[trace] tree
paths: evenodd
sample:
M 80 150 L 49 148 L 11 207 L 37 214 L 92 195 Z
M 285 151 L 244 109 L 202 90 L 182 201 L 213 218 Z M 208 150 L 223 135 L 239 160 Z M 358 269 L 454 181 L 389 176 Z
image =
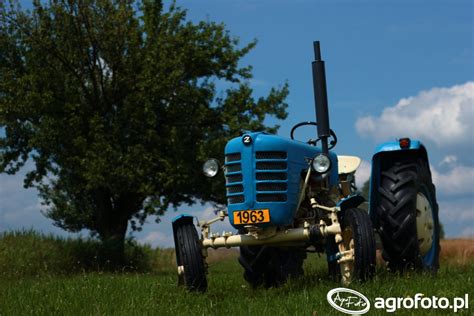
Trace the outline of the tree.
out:
M 122 253 L 125 234 L 130 222 L 133 229 L 138 229 L 149 215 L 162 215 L 168 208 L 198 201 L 225 202 L 224 180 L 210 181 L 201 175 L 201 163 L 210 156 L 223 158 L 223 149 L 227 140 L 238 135 L 244 130 L 260 130 L 275 132 L 279 126 L 265 126 L 264 121 L 269 115 L 283 120 L 286 115 L 288 87 L 272 88 L 267 96 L 254 99 L 249 82 L 252 67 L 239 67 L 239 62 L 255 45 L 255 41 L 240 48 L 238 39 L 231 36 L 223 24 L 204 22 L 193 23 L 186 20 L 186 11 L 171 4 L 167 9 L 160 0 L 50 0 L 47 4 L 34 0 L 32 12 L 23 11 L 15 1 L 0 2 L 0 127 L 5 133 L 0 138 L 0 172 L 14 174 L 30 159 L 35 167 L 24 179 L 25 187 L 36 187 L 48 209 L 45 214 L 54 220 L 55 225 L 72 232 L 87 229 L 96 234 L 116 253 Z M 225 82 L 228 87 L 225 91 L 217 91 L 216 84 Z

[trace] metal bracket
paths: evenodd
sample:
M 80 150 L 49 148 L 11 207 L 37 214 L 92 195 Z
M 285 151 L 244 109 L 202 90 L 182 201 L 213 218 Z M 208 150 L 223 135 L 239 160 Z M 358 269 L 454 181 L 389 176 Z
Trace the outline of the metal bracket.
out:
M 228 212 L 225 210 L 220 210 L 217 217 L 207 221 L 199 221 L 198 223 L 198 227 L 201 227 L 201 230 L 203 238 L 209 238 L 213 236 L 215 234 L 211 234 L 210 229 L 211 224 L 216 223 L 214 222 L 222 221 L 228 216 Z

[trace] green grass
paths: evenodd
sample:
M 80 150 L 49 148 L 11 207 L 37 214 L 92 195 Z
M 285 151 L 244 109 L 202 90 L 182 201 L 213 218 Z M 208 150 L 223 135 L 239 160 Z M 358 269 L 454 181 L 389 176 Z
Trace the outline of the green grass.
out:
M 63 238 L 51 235 L 44 235 L 31 231 L 16 231 L 0 233 L 0 277 L 7 278 L 18 278 L 27 277 L 69 275 L 87 272 L 116 271 L 117 267 L 107 261 L 102 245 L 97 239 Z M 171 250 L 152 249 L 148 246 L 137 245 L 134 241 L 127 241 L 125 247 L 125 261 L 119 270 L 124 271 L 147 272 L 160 272 L 172 263 L 175 253 Z
M 176 285 L 176 277 L 174 267 L 167 265 L 157 273 L 145 274 L 127 274 L 87 273 L 62 277 L 47 275 L 36 277 L 14 278 L 0 278 L 0 315 L 7 315 L 133 315 L 146 314 L 155 315 L 340 315 L 326 302 L 326 292 L 340 285 L 327 280 L 325 259 L 312 255 L 305 262 L 306 277 L 299 281 L 293 281 L 279 288 L 265 289 L 250 289 L 242 277 L 242 270 L 235 259 L 213 263 L 208 271 L 209 289 L 205 294 L 188 293 Z M 474 281 L 474 264 L 462 266 L 443 266 L 436 277 L 424 274 L 413 274 L 402 277 L 390 274 L 381 269 L 374 280 L 365 284 L 354 284 L 350 286 L 364 294 L 373 302 L 374 297 L 413 296 L 417 293 L 449 297 L 462 296 L 466 293 L 470 294 L 470 309 L 457 314 L 473 314 L 474 308 L 472 285 Z M 429 315 L 450 313 L 442 310 L 418 310 L 414 311 L 400 310 L 395 315 L 420 314 Z M 370 315 L 386 313 L 371 309 Z
M 222 250 L 210 251 L 209 290 L 203 294 L 189 293 L 177 286 L 174 251 L 170 249 L 153 249 L 130 242 L 126 246 L 127 267 L 115 273 L 101 258 L 101 244 L 93 239 L 68 239 L 42 235 L 31 231 L 0 233 L 0 315 L 174 315 L 340 315 L 326 301 L 326 292 L 340 285 L 327 279 L 325 256 L 310 255 L 305 264 L 305 279 L 293 280 L 281 287 L 269 289 L 251 289 L 242 278 L 242 270 L 235 257 L 235 252 Z M 458 314 L 473 314 L 474 308 L 472 285 L 474 281 L 474 262 L 469 254 L 470 241 L 451 241 L 445 244 L 442 267 L 436 278 L 428 274 L 408 274 L 401 277 L 386 272 L 381 266 L 374 281 L 363 284 L 352 284 L 351 287 L 366 295 L 373 302 L 375 297 L 413 297 L 416 293 L 447 298 L 462 297 L 466 293 L 470 294 L 470 308 Z M 399 310 L 396 315 L 422 314 L 426 315 L 449 314 L 451 310 Z M 386 314 L 372 308 L 369 314 Z

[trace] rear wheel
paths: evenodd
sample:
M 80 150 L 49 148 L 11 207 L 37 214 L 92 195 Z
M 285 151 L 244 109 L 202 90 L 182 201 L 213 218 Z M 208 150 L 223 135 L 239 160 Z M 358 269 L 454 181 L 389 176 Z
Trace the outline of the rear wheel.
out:
M 379 223 L 378 228 L 383 245 L 383 258 L 388 264 L 389 269 L 393 271 L 401 271 L 411 268 L 437 271 L 439 264 L 439 230 L 438 207 L 436 200 L 435 191 L 428 165 L 425 161 L 419 160 L 418 161 L 398 162 L 382 173 L 380 186 L 378 190 L 379 196 L 379 204 L 377 209 Z
M 340 273 L 343 283 L 347 284 L 354 280 L 365 281 L 373 277 L 375 273 L 376 257 L 376 250 L 374 234 L 371 222 L 367 212 L 361 209 L 353 208 L 345 211 L 342 223 L 342 241 L 339 245 L 339 251 L 344 254 L 339 260 Z
M 177 247 L 176 251 L 179 252 L 179 256 L 181 264 L 178 268 L 180 280 L 180 283 L 184 284 L 188 290 L 193 291 L 203 292 L 207 290 L 207 282 L 205 265 L 202 254 L 198 234 L 193 224 L 183 224 L 176 228 Z
M 268 288 L 278 286 L 282 284 L 289 278 L 294 278 L 303 276 L 304 272 L 302 266 L 307 253 L 302 249 L 291 249 L 287 250 L 268 246 L 241 246 L 240 251 L 239 262 L 244 269 L 244 279 L 253 287 L 263 286 Z

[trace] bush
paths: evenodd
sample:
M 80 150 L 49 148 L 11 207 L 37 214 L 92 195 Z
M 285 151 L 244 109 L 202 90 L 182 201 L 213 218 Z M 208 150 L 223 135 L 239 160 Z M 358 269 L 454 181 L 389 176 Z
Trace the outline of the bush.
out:
M 49 275 L 63 275 L 86 272 L 158 272 L 169 269 L 169 267 L 163 267 L 162 264 L 170 265 L 173 263 L 168 260 L 175 253 L 171 250 L 152 249 L 149 245 L 142 246 L 131 240 L 127 240 L 125 247 L 125 259 L 123 264 L 118 266 L 105 259 L 105 250 L 100 241 L 94 239 L 70 238 L 63 238 L 50 235 L 43 235 L 31 230 L 29 231 L 17 231 L 0 233 L 0 276 L 15 277 Z

